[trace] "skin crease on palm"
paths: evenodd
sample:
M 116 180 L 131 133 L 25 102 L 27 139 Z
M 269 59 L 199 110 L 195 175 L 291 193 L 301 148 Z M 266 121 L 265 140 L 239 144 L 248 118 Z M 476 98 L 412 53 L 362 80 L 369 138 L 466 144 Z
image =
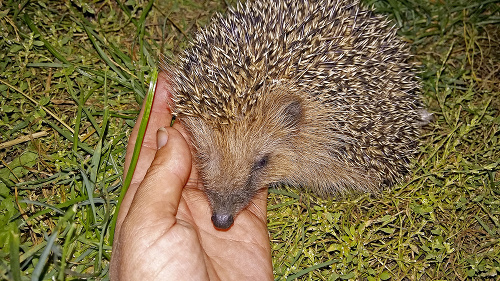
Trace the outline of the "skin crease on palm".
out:
M 248 208 L 239 213 L 230 229 L 226 231 L 215 230 L 211 220 L 211 209 L 198 180 L 196 169 L 192 165 L 191 156 L 186 134 L 177 122 L 171 129 L 168 125 L 172 117 L 168 109 L 169 93 L 165 73 L 160 73 L 150 118 L 134 177 L 120 208 L 115 233 L 110 269 L 111 280 L 273 280 L 270 245 L 266 221 L 266 204 L 267 192 L 261 192 L 254 199 Z M 140 123 L 136 123 L 128 145 L 125 166 L 127 172 Z M 158 131 L 162 126 L 167 129 Z

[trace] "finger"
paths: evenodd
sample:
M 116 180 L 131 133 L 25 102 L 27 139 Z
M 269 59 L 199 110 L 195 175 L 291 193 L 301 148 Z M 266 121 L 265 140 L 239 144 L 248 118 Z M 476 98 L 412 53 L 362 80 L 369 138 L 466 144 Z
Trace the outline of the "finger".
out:
M 251 221 L 252 220 L 254 224 L 259 225 L 263 227 L 267 227 L 267 204 L 268 190 L 267 188 L 265 189 L 261 189 L 255 196 L 252 200 L 251 204 L 247 207 L 248 214 L 252 217 Z
M 169 109 L 170 97 L 169 85 L 168 84 L 166 74 L 162 72 L 159 74 L 147 129 L 146 130 L 139 157 L 130 186 L 121 204 L 115 230 L 118 235 L 123 221 L 128 211 L 131 203 L 135 195 L 137 189 L 152 161 L 157 150 L 156 139 L 156 133 L 158 128 L 166 126 L 171 122 L 172 116 Z M 127 151 L 124 168 L 124 175 L 127 174 L 135 145 L 140 124 L 144 112 L 145 102 L 144 102 L 137 121 L 134 127 L 127 147 Z
M 180 133 L 175 128 L 167 128 L 158 132 L 158 139 L 160 144 L 167 137 L 166 145 L 158 150 L 152 163 L 144 179 L 137 190 L 126 219 L 126 224 L 135 227 L 142 228 L 146 225 L 159 221 L 175 223 L 175 215 L 176 215 L 183 188 L 188 180 L 191 170 L 191 155 L 188 144 Z M 162 225 L 168 229 L 169 225 Z

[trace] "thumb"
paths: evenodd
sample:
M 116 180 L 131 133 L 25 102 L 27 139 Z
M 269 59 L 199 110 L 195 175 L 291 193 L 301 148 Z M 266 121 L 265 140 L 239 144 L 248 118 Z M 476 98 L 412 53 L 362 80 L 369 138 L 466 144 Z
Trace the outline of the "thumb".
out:
M 158 148 L 155 157 L 135 195 L 125 221 L 130 220 L 127 225 L 143 226 L 148 223 L 166 219 L 173 224 L 175 223 L 175 217 L 179 204 L 183 188 L 187 182 L 191 171 L 191 153 L 188 144 L 180 132 L 173 128 L 170 127 L 166 128 L 160 128 L 157 133 L 157 142 Z M 164 226 L 168 228 L 169 224 Z

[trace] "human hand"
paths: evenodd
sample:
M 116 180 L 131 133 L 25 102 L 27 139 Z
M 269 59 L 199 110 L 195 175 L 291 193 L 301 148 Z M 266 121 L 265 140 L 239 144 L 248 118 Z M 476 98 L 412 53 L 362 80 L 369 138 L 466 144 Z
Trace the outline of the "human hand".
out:
M 171 115 L 168 109 L 169 91 L 164 73 L 160 73 L 155 96 L 148 125 L 138 161 L 131 184 L 122 202 L 116 225 L 110 271 L 111 280 L 273 280 L 270 247 L 267 229 L 266 210 L 267 192 L 261 192 L 254 199 L 251 205 L 237 216 L 232 227 L 226 231 L 216 230 L 211 221 L 211 209 L 204 193 L 195 168 L 192 164 L 190 148 L 186 141 L 187 135 L 177 122 L 174 128 L 158 129 L 170 125 Z M 125 166 L 125 175 L 129 166 L 139 126 L 139 121 L 134 128 L 128 145 Z M 141 121 L 143 108 L 139 117 Z

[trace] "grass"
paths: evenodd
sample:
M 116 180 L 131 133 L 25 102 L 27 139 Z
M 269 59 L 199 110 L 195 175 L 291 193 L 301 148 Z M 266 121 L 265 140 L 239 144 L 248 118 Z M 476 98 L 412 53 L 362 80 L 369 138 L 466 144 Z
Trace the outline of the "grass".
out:
M 129 0 L 125 1 L 0 1 L 0 280 L 73 280 L 86 279 L 107 280 L 110 253 L 110 223 L 122 184 L 122 167 L 126 144 L 158 57 L 162 54 L 173 56 L 182 50 L 195 30 L 206 24 L 215 11 L 223 12 L 233 1 L 176 0 L 164 1 Z M 500 272 L 500 7 L 499 1 L 433 0 L 365 0 L 380 13 L 388 15 L 400 29 L 400 33 L 411 46 L 416 59 L 422 66 L 423 100 L 436 119 L 422 134 L 421 153 L 415 162 L 413 172 L 402 185 L 375 195 L 350 195 L 331 201 L 321 200 L 293 189 L 272 190 L 269 196 L 268 213 L 275 280 L 498 280 Z

